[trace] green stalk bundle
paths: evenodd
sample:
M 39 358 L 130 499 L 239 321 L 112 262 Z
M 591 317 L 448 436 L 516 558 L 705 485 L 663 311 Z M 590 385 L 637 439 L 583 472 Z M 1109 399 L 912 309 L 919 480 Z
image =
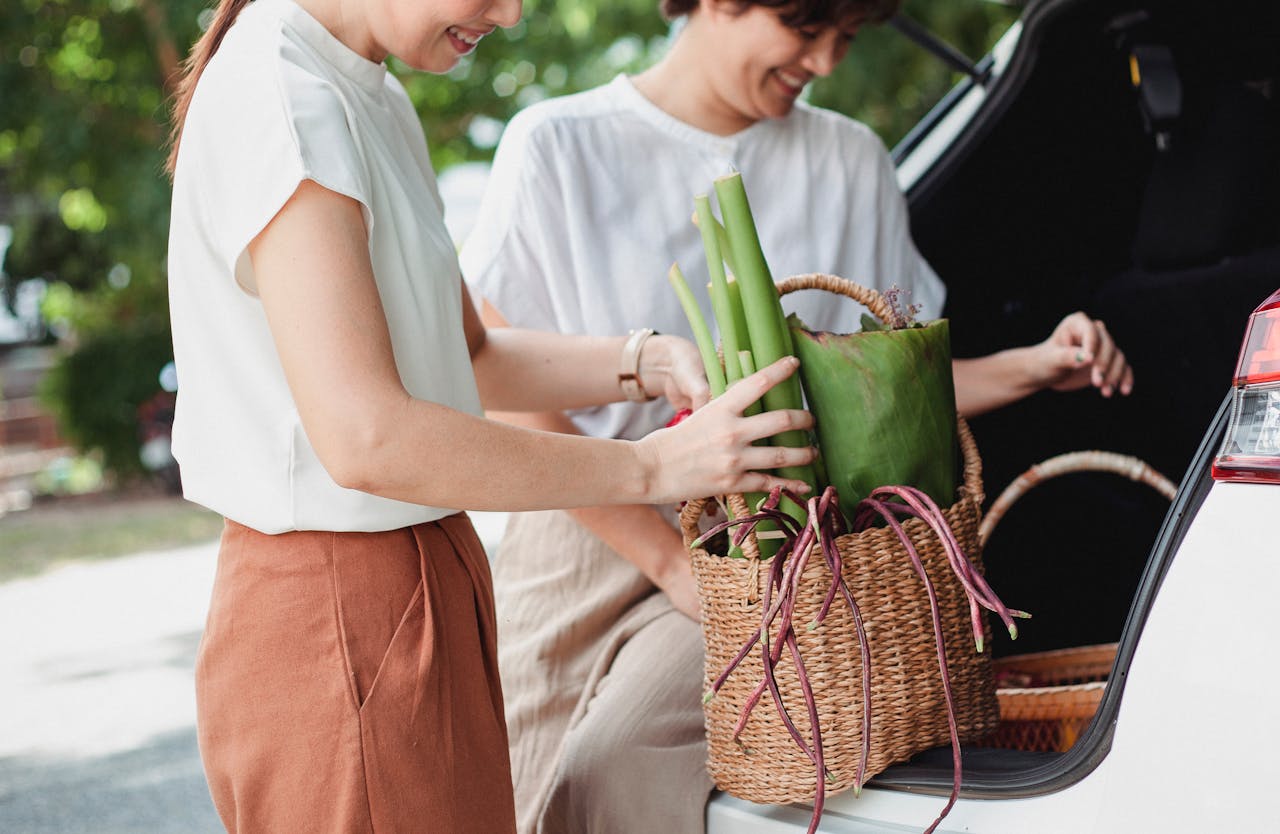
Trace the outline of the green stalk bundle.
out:
M 735 173 L 716 180 L 715 185 L 730 251 L 737 268 L 735 275 L 740 285 L 742 305 L 752 354 L 756 368 L 764 367 L 785 356 L 793 355 L 790 332 L 784 319 L 778 293 L 762 251 L 741 175 Z M 796 375 L 769 390 L 763 398 L 765 410 L 802 409 L 803 405 L 800 382 Z M 794 447 L 808 446 L 810 442 L 806 432 L 794 430 L 779 434 L 772 439 L 773 444 Z M 816 489 L 817 483 L 811 466 L 780 468 L 779 475 L 804 481 Z

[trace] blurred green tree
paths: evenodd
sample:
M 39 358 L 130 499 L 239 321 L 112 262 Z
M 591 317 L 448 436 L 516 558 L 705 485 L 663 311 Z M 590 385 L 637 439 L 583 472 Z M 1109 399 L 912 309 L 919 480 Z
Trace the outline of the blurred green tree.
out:
M 201 0 L 10 0 L 0 7 L 0 221 L 14 229 L 14 239 L 4 266 L 12 282 L 38 276 L 52 282 L 44 307 L 53 331 L 61 337 L 67 352 L 43 391 L 66 436 L 85 449 L 101 449 L 106 464 L 125 476 L 138 471 L 136 409 L 158 386 L 157 375 L 170 356 L 163 266 L 168 224 L 168 187 L 161 169 L 166 131 L 166 82 L 174 77 L 182 54 L 197 33 Z
M 135 416 L 141 401 L 159 388 L 155 376 L 167 360 L 167 310 L 164 285 L 169 190 L 162 169 L 167 128 L 167 86 L 210 13 L 203 0 L 6 0 L 0 9 L 0 221 L 15 230 L 5 267 L 12 280 L 42 276 L 53 282 L 44 310 L 69 355 L 46 392 L 68 435 L 87 448 L 107 449 L 107 464 L 123 474 L 138 471 Z M 586 89 L 647 65 L 663 50 L 669 29 L 656 10 L 658 0 L 526 0 L 522 23 L 493 37 L 445 77 L 415 73 L 391 60 L 421 116 L 438 171 L 459 162 L 490 159 L 506 120 L 522 107 L 540 99 Z M 957 79 L 952 71 L 896 33 L 882 27 L 860 33 L 849 58 L 831 77 L 814 85 L 811 100 L 868 122 L 891 146 Z M 905 10 L 969 55 L 981 56 L 1016 16 L 1014 10 L 982 0 L 907 0 Z M 145 379 L 103 389 L 100 376 L 145 375 Z M 82 388 L 119 401 L 105 404 L 73 393 Z

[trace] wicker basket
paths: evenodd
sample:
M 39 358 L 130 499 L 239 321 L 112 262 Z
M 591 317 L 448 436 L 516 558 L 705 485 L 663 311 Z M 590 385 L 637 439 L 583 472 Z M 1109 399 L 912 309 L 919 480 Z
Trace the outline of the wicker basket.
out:
M 998 731 L 983 744 L 999 748 L 1031 751 L 1064 752 L 1070 749 L 1093 717 L 1105 693 L 1107 679 L 1114 664 L 1118 644 L 1112 643 L 1012 656 L 993 661 L 1001 719 Z M 1003 515 L 1022 495 L 1047 479 L 1075 472 L 1112 472 L 1146 485 L 1172 501 L 1177 486 L 1138 458 L 1095 450 L 1063 454 L 1037 464 L 1015 479 L 993 503 L 980 528 L 980 537 L 984 546 Z
M 1113 643 L 1006 657 L 993 662 L 1001 720 L 998 731 L 983 744 L 999 748 L 1032 751 L 1068 751 L 1094 715 L 1105 693 L 1106 680 L 1114 663 L 1117 645 Z
M 866 778 L 925 749 L 948 744 L 950 737 L 928 596 L 900 542 L 888 529 L 878 528 L 838 538 L 845 578 L 861 609 L 871 655 L 872 719 Z M 759 652 L 752 652 L 705 707 L 709 770 L 718 788 L 750 801 L 776 803 L 813 800 L 816 778 L 812 762 L 792 741 L 766 692 L 736 742 L 732 736 L 739 712 L 764 672 Z M 830 793 L 854 785 L 862 749 L 863 665 L 849 610 L 837 605 L 820 628 L 798 631 L 797 638 L 817 702 Z M 904 523 L 936 588 L 960 738 L 967 743 L 988 736 L 997 728 L 998 712 L 989 657 L 975 653 L 967 599 L 949 566 L 943 547 L 922 521 L 912 519 Z M 708 688 L 760 626 L 767 571 L 762 570 L 750 538 L 744 546 L 749 558 L 725 558 L 692 548 L 693 564 L 701 598 Z M 943 512 L 965 552 L 980 571 L 978 528 L 983 498 L 980 457 L 966 423 L 957 421 L 964 466 L 963 482 L 954 504 Z M 883 318 L 888 306 L 878 294 L 832 276 L 800 276 L 781 283 L 780 293 L 811 288 L 830 290 L 857 300 Z M 812 558 L 800 580 L 795 622 L 808 622 L 820 608 L 831 579 L 826 562 Z M 778 689 L 793 715 L 802 715 L 803 694 L 793 666 L 784 662 L 777 667 Z M 696 539 L 706 500 L 690 502 L 680 516 L 686 544 Z M 811 746 L 806 721 L 796 721 Z M 739 495 L 730 504 L 745 508 Z

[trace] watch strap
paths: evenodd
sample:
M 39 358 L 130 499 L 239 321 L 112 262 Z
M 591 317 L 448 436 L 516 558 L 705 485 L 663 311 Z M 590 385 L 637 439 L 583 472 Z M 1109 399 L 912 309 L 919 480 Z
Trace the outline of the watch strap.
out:
M 630 332 L 621 352 L 618 380 L 621 389 L 628 402 L 645 402 L 655 399 L 645 392 L 640 378 L 639 369 L 640 355 L 646 341 L 656 333 L 652 328 L 641 328 Z

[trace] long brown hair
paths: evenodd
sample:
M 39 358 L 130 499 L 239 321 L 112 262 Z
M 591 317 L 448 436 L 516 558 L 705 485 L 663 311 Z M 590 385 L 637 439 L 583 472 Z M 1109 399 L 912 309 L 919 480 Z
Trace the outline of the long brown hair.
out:
M 251 0 L 219 0 L 210 25 L 193 47 L 189 56 L 183 63 L 182 76 L 176 84 L 172 108 L 170 142 L 170 150 L 164 167 L 171 178 L 174 174 L 184 122 L 199 78 L 238 16 Z

